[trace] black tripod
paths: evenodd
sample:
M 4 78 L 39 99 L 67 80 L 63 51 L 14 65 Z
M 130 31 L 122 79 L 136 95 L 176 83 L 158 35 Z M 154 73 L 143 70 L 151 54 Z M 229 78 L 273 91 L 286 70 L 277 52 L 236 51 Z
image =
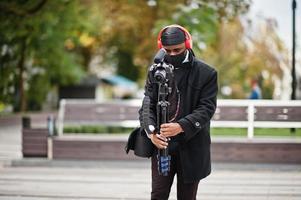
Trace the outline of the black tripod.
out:
M 169 92 L 170 88 L 169 89 L 167 82 L 162 82 L 164 83 L 158 83 L 158 94 L 157 113 L 157 129 L 160 134 L 160 125 L 168 122 L 169 111 L 168 106 L 169 106 L 169 102 L 167 100 L 167 96 Z M 171 158 L 168 151 L 168 148 L 164 149 L 161 149 L 163 150 L 158 149 L 158 157 L 157 155 L 158 163 L 158 171 L 160 175 L 167 176 L 169 171 L 170 171 L 170 162 Z

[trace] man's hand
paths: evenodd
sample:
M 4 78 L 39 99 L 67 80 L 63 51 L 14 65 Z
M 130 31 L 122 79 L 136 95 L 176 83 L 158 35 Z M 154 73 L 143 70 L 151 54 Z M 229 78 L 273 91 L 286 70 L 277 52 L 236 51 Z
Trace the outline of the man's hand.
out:
M 158 134 L 153 133 L 155 134 L 150 134 L 150 138 L 153 144 L 159 149 L 166 149 L 168 145 L 167 141 L 169 140 L 165 137 Z
M 175 136 L 182 132 L 183 132 L 183 130 L 181 126 L 177 123 L 165 123 L 160 126 L 160 134 L 155 134 L 157 133 L 151 134 L 150 133 L 150 138 L 153 144 L 159 149 L 163 149 L 167 148 L 168 144 L 169 137 Z
M 183 132 L 183 130 L 181 126 L 179 125 L 181 124 L 175 123 L 165 123 L 160 126 L 160 133 L 161 133 L 160 135 L 165 137 L 166 138 L 167 138 L 178 135 L 179 133 Z

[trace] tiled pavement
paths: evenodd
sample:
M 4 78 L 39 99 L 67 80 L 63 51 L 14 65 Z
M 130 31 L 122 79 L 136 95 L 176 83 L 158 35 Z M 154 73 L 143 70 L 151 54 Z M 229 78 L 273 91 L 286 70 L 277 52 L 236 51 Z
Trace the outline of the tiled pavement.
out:
M 51 200 L 62 199 L 60 200 L 81 199 L 101 199 L 105 200 L 116 199 L 122 200 L 149 199 L 150 189 L 150 170 L 149 161 L 99 161 L 76 165 L 80 161 L 60 161 L 55 163 L 41 160 L 37 166 L 32 166 L 37 160 L 31 162 L 31 165 L 25 163 L 28 161 L 14 162 L 12 167 L 5 167 L 0 170 L 0 200 L 27 200 L 32 199 Z M 200 182 L 198 193 L 198 199 L 215 200 L 255 200 L 294 200 L 301 199 L 301 167 L 296 165 L 244 164 L 237 164 L 215 163 L 213 166 L 213 171 L 211 175 Z M 176 199 L 175 183 L 171 193 L 170 199 Z
M 61 161 L 49 161 L 45 159 L 21 159 L 20 134 L 20 127 L 8 128 L 5 129 L 0 127 L 0 156 L 2 165 L 0 165 L 0 200 L 76 200 L 80 199 L 87 200 L 97 199 L 108 200 L 112 199 L 127 200 L 149 199 L 150 189 L 150 166 L 148 160 L 142 161 Z M 269 164 L 219 163 L 213 163 L 213 170 L 211 175 L 200 182 L 198 193 L 198 199 L 213 200 L 288 200 L 294 200 L 301 199 L 301 165 Z M 176 199 L 176 189 L 174 184 L 171 193 L 170 199 Z M 11 164 L 9 160 L 15 160 Z
M 0 168 L 4 165 L 9 165 L 10 161 L 13 159 L 18 159 L 22 157 L 21 152 L 21 126 L 17 125 L 15 126 L 4 126 L 0 127 Z

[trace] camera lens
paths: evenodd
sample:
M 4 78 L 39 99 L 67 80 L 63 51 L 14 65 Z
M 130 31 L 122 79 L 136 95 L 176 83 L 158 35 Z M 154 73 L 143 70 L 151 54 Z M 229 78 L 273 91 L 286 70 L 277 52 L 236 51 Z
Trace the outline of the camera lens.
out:
M 156 71 L 154 75 L 155 80 L 156 78 L 156 81 L 160 82 L 164 82 L 166 77 L 166 71 L 163 69 L 160 69 L 156 70 Z

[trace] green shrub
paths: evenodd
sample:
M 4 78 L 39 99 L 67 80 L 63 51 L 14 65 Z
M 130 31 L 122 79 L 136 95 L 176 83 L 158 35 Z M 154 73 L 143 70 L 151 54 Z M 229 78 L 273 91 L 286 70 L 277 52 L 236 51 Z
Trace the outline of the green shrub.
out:
M 106 133 L 110 134 L 123 133 L 130 133 L 133 129 L 134 128 L 129 128 L 114 126 L 106 126 L 88 125 L 84 125 L 80 126 L 68 126 L 64 127 L 64 133 L 86 133 L 101 134 Z

